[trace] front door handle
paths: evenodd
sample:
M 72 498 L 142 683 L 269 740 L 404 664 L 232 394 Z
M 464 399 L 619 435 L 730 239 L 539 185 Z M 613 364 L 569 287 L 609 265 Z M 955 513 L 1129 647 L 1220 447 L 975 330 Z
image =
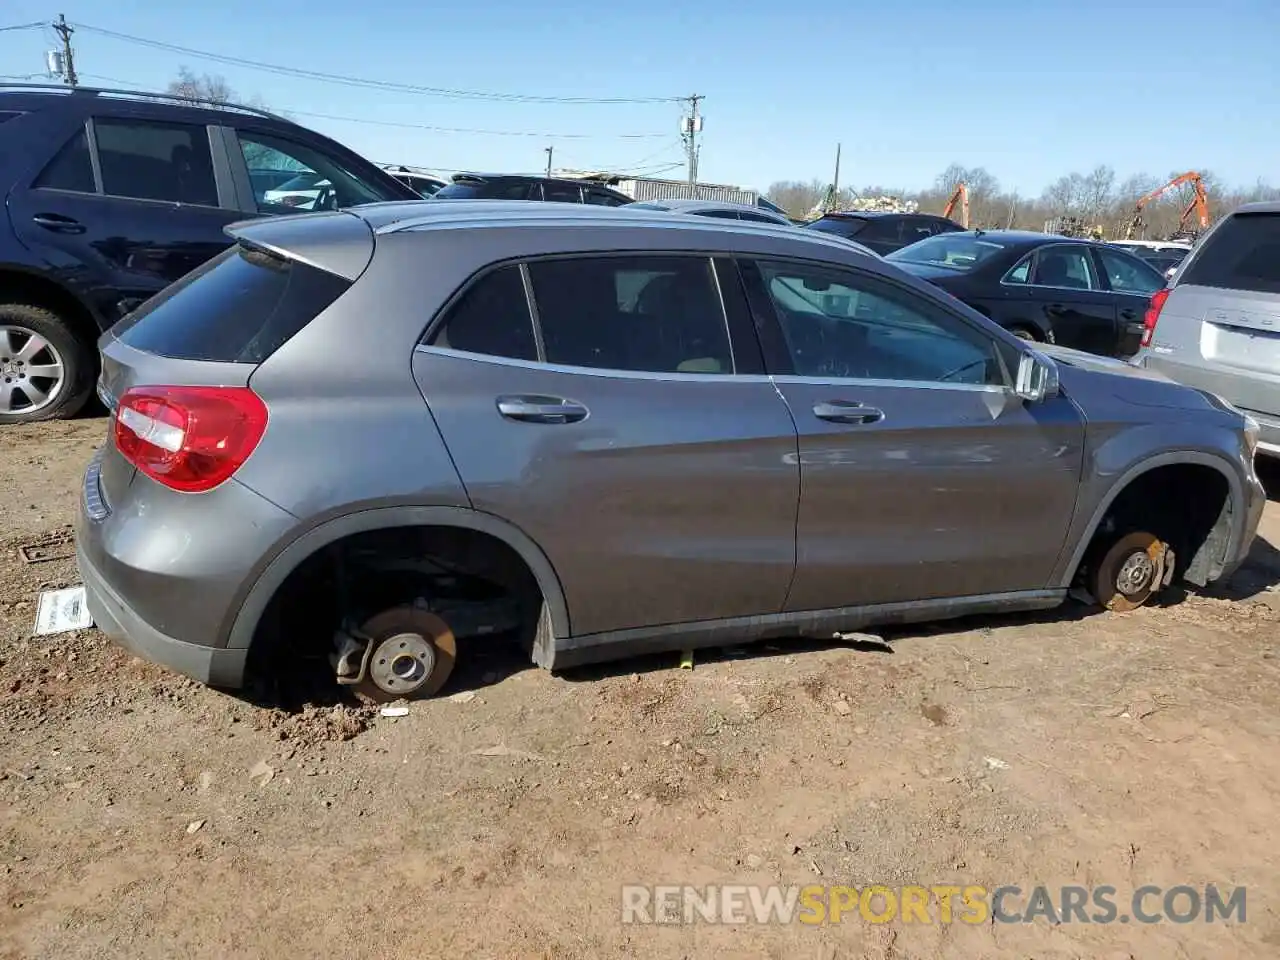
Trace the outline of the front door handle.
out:
M 81 234 L 85 232 L 84 225 L 73 219 L 59 214 L 49 213 L 39 213 L 32 216 L 34 223 L 46 229 L 56 232 L 72 234 Z
M 536 395 L 538 396 L 502 396 L 497 398 L 497 407 L 500 414 L 506 419 L 528 423 L 553 424 L 564 424 L 582 421 L 588 416 L 588 409 L 578 402 L 558 397 Z
M 854 401 L 837 400 L 816 403 L 813 407 L 813 413 L 817 418 L 832 422 L 851 424 L 869 424 L 883 420 L 884 414 L 882 410 Z

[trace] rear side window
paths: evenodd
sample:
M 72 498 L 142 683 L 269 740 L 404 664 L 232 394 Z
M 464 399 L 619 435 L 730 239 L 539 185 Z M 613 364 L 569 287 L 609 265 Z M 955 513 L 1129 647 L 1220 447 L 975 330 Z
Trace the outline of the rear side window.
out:
M 442 325 L 435 330 L 428 342 L 435 346 L 492 356 L 531 361 L 538 359 L 532 320 L 519 268 L 513 265 L 500 268 L 482 277 L 468 288 L 450 309 Z
M 180 359 L 258 364 L 301 330 L 351 286 L 349 281 L 320 269 L 239 244 L 222 253 L 142 305 L 116 326 L 114 333 L 124 344 L 153 354 Z
M 581 189 L 576 185 L 551 182 L 545 182 L 542 186 L 544 201 L 582 203 Z
M 96 190 L 86 133 L 82 128 L 54 157 L 34 182 L 35 187 L 95 194 Z
M 93 121 L 102 176 L 104 193 L 112 196 L 212 206 L 219 205 L 207 132 L 205 127 L 179 123 L 121 120 L 100 118 Z
M 807 225 L 809 229 L 813 229 L 822 232 L 831 233 L 846 238 L 852 238 L 860 234 L 868 226 L 868 221 L 864 219 L 843 217 L 841 218 L 824 218 Z
M 528 265 L 547 363 L 628 371 L 727 374 L 734 371 L 726 320 L 709 260 L 703 257 L 655 256 L 621 256 L 532 262 Z
M 1280 214 L 1246 214 L 1235 215 L 1205 240 L 1205 244 L 1188 266 L 1179 282 L 1192 285 L 1280 294 Z

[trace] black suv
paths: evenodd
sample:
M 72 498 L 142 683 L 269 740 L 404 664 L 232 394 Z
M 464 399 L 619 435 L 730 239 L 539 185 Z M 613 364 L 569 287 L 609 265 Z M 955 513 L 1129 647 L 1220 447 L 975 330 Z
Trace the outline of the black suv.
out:
M 97 372 L 96 338 L 124 314 L 232 243 L 222 230 L 228 223 L 264 214 L 295 213 L 377 201 L 421 199 L 411 189 L 336 142 L 267 112 L 226 104 L 199 104 L 167 95 L 79 88 L 0 85 L 0 192 L 6 201 L 7 219 L 0 220 L 0 424 L 73 416 L 90 397 Z
M 805 227 L 854 240 L 882 255 L 888 254 L 917 241 L 942 233 L 963 230 L 960 225 L 944 217 L 928 214 L 867 211 L 828 213 Z
M 452 176 L 452 182 L 435 193 L 433 199 L 498 199 L 567 202 L 606 206 L 619 206 L 631 203 L 632 199 L 624 194 L 593 182 L 526 175 L 502 174 L 459 173 Z

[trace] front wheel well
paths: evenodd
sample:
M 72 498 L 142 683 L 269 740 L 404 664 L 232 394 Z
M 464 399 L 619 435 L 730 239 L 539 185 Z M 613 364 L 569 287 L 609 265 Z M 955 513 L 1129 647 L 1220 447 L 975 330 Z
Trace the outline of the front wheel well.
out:
M 1222 472 L 1209 465 L 1184 463 L 1158 466 L 1132 479 L 1110 504 L 1094 532 L 1076 575 L 1082 578 L 1094 562 L 1119 538 L 1138 531 L 1149 532 L 1174 549 L 1176 561 L 1174 577 L 1202 587 L 1221 572 L 1232 529 L 1232 502 L 1230 484 Z
M 411 604 L 439 615 L 462 641 L 490 636 L 514 641 L 531 651 L 543 604 L 543 595 L 533 572 L 517 550 L 495 535 L 472 529 L 442 525 L 409 525 L 355 532 L 317 549 L 293 569 L 271 596 L 256 626 L 249 651 L 248 674 L 255 686 L 272 688 L 276 699 L 289 700 L 321 690 L 316 684 L 332 684 L 336 637 L 383 611 Z M 305 677 L 304 690 L 296 689 L 297 681 Z

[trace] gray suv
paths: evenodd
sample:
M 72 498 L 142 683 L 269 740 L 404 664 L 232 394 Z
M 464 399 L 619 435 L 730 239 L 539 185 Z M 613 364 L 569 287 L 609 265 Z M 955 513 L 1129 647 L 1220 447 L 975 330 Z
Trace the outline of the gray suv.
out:
M 1140 363 L 1184 383 L 1209 390 L 1238 406 L 1261 425 L 1260 452 L 1280 458 L 1280 202 L 1247 204 L 1217 223 L 1185 259 L 1167 289 L 1157 292 L 1147 313 Z
M 278 677 L 325 659 L 335 681 L 372 700 L 429 695 L 442 687 L 464 639 L 515 638 L 547 669 L 635 654 L 972 613 L 1052 608 L 1078 583 L 1113 610 L 1133 609 L 1176 577 L 1199 585 L 1231 573 L 1249 549 L 1265 498 L 1252 466 L 1255 437 L 1242 414 L 1213 396 L 1115 362 L 1063 350 L 1053 360 L 925 282 L 817 232 L 582 205 L 429 201 L 249 222 L 229 228 L 237 244 L 145 304 L 103 336 L 100 393 L 114 412 L 110 437 L 85 474 L 78 560 L 96 623 L 131 650 L 209 683 L 234 687 L 256 672 Z

